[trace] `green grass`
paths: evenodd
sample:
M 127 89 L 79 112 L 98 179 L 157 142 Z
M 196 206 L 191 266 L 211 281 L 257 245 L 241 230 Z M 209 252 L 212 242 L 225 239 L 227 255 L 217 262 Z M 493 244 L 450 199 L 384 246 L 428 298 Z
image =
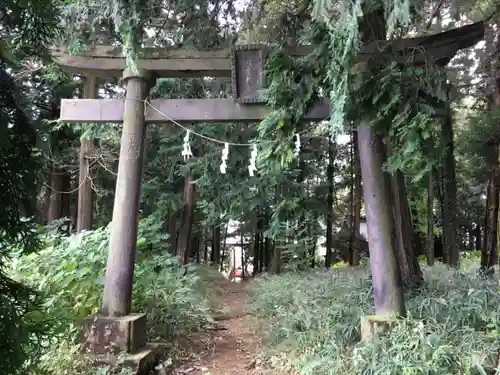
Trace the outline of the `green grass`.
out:
M 379 337 L 375 343 L 360 343 L 360 316 L 374 314 L 370 283 L 365 269 L 338 268 L 329 273 L 324 270 L 306 273 L 291 273 L 283 275 L 256 279 L 249 305 L 258 322 L 256 329 L 263 338 L 267 354 L 275 366 L 289 372 L 296 371 L 302 374 L 397 375 L 480 375 L 492 373 L 486 364 L 489 357 L 496 355 L 500 347 L 500 294 L 498 277 L 487 280 L 478 277 L 477 264 L 460 271 L 451 271 L 440 265 L 423 269 L 426 281 L 423 287 L 406 295 L 408 318 L 401 321 L 388 335 Z

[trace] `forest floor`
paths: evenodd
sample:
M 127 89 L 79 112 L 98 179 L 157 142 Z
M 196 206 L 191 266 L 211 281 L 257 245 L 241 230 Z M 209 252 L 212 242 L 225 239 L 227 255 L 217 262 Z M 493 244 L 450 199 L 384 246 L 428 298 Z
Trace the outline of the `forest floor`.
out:
M 252 333 L 253 317 L 245 312 L 245 306 L 251 281 L 245 281 L 241 283 L 235 283 L 221 278 L 215 282 L 218 291 L 216 303 L 220 313 L 215 317 L 216 325 L 215 330 L 195 334 L 179 343 L 181 351 L 185 353 L 186 360 L 180 366 L 176 366 L 169 374 L 176 375 L 261 375 L 275 373 L 264 369 L 261 364 L 261 349 L 259 339 Z

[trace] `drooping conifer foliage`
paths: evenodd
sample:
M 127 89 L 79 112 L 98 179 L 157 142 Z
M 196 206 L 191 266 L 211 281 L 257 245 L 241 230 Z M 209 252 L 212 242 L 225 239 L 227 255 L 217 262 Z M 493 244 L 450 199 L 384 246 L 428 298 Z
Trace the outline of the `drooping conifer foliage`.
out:
M 50 1 L 31 1 L 13 2 L 7 1 L 0 5 L 0 189 L 0 298 L 0 351 L 1 355 L 0 366 L 5 374 L 23 373 L 30 359 L 35 361 L 40 343 L 38 334 L 43 334 L 43 326 L 33 313 L 38 309 L 41 302 L 37 292 L 17 281 L 12 280 L 6 273 L 10 265 L 11 249 L 15 249 L 21 254 L 39 250 L 40 244 L 34 220 L 36 212 L 37 183 L 41 165 L 41 154 L 37 147 L 39 137 L 37 116 L 28 99 L 30 92 L 21 86 L 25 75 L 24 67 L 32 64 L 45 55 L 45 48 L 55 35 L 58 20 L 54 4 Z
M 0 67 L 0 122 L 2 126 L 0 132 L 1 139 L 0 154 L 0 188 L 3 192 L 0 202 L 2 207 L 0 218 L 0 314 L 2 318 L 0 323 L 2 359 L 0 363 L 7 373 L 13 373 L 23 368 L 28 355 L 34 353 L 32 343 L 33 328 L 29 313 L 36 305 L 37 296 L 35 292 L 7 276 L 5 272 L 9 258 L 8 251 L 12 245 L 26 251 L 36 251 L 39 247 L 38 239 L 34 224 L 31 220 L 35 215 L 36 177 L 39 166 L 39 157 L 34 154 L 35 141 L 37 137 L 33 122 L 24 111 L 24 105 L 21 94 L 15 84 L 12 76 L 6 71 L 5 67 Z

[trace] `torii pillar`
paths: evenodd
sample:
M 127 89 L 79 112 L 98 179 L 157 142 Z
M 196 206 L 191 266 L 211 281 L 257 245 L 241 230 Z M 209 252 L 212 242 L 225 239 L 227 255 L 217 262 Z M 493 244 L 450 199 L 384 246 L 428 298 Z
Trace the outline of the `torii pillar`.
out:
M 406 255 L 397 252 L 394 242 L 390 234 L 394 232 L 393 213 L 390 207 L 384 206 L 383 202 L 388 202 L 386 181 L 387 177 L 380 167 L 383 162 L 383 147 L 382 140 L 376 133 L 371 126 L 362 124 L 358 128 L 358 139 L 363 185 L 363 191 L 367 214 L 368 239 L 370 247 L 370 253 L 374 301 L 375 305 L 376 315 L 366 316 L 361 317 L 361 340 L 373 340 L 378 333 L 392 328 L 396 320 L 394 313 L 399 314 L 404 313 L 404 304 L 400 276 L 397 271 L 397 257 Z M 484 23 L 475 24 L 427 37 L 421 37 L 422 44 L 418 50 L 416 45 L 403 49 L 399 56 L 403 56 L 403 64 L 411 56 L 413 60 L 413 66 L 418 66 L 425 70 L 429 66 L 436 66 L 446 83 L 446 66 L 459 50 L 470 47 L 480 41 L 484 35 Z M 456 202 L 450 202 L 448 207 L 449 217 L 456 216 Z M 454 163 L 453 154 L 447 149 L 446 157 L 451 159 L 454 174 Z M 433 107 L 437 110 L 434 116 L 447 115 L 446 111 Z M 431 95 L 427 100 L 434 100 L 445 104 L 439 99 Z M 408 262 L 410 267 L 417 260 L 414 256 Z M 450 233 L 450 237 L 457 234 Z M 429 44 L 426 49 L 425 43 Z
M 94 354 L 103 354 L 112 346 L 129 353 L 135 353 L 145 348 L 147 343 L 146 330 L 146 314 L 131 314 L 132 288 L 136 251 L 138 224 L 138 212 L 140 199 L 146 132 L 145 109 L 145 101 L 152 83 L 152 78 L 148 71 L 140 70 L 136 73 L 126 69 L 123 74 L 123 78 L 126 85 L 126 95 L 124 107 L 122 135 L 120 145 L 120 154 L 108 256 L 101 316 L 87 319 L 84 330 L 87 336 L 86 345 Z
M 126 69 L 123 76 L 126 86 L 126 92 L 118 171 L 111 228 L 111 233 L 107 265 L 102 313 L 105 316 L 124 316 L 130 314 L 131 308 L 133 273 L 134 269 L 138 226 L 137 218 L 140 198 L 146 133 L 145 110 L 145 100 L 148 94 L 150 81 L 150 75 L 142 69 L 137 75 Z

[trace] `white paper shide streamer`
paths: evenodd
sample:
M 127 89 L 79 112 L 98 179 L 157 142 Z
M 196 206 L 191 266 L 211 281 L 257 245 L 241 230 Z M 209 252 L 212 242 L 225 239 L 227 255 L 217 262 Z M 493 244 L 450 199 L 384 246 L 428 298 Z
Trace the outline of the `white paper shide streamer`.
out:
M 249 173 L 250 176 L 253 177 L 255 172 L 257 171 L 256 165 L 257 153 L 258 152 L 257 148 L 257 144 L 253 144 L 248 167 Z
M 257 143 L 253 143 L 251 146 L 251 151 L 250 155 L 248 168 L 249 174 L 252 178 L 257 170 L 256 164 L 257 160 L 258 148 Z M 191 131 L 186 129 L 186 133 L 183 140 L 183 149 L 181 154 L 185 162 L 186 161 L 194 156 L 193 155 L 190 144 L 190 137 Z M 222 174 L 227 174 L 227 163 L 229 155 L 229 142 L 224 142 L 224 148 L 222 149 L 221 162 L 219 167 Z M 297 135 L 296 149 L 300 150 L 300 140 Z M 246 146 L 246 144 L 241 144 L 241 146 Z M 214 140 L 217 142 L 223 143 L 222 142 Z M 198 135 L 197 132 L 193 134 Z
M 224 144 L 224 148 L 222 152 L 221 163 L 220 167 L 220 171 L 222 174 L 226 174 L 227 167 L 227 163 L 229 151 L 229 145 L 230 144 L 226 143 Z
M 189 141 L 190 132 L 188 129 L 184 138 L 183 149 L 181 155 L 183 156 L 184 160 L 185 161 L 189 159 L 193 156 Z

